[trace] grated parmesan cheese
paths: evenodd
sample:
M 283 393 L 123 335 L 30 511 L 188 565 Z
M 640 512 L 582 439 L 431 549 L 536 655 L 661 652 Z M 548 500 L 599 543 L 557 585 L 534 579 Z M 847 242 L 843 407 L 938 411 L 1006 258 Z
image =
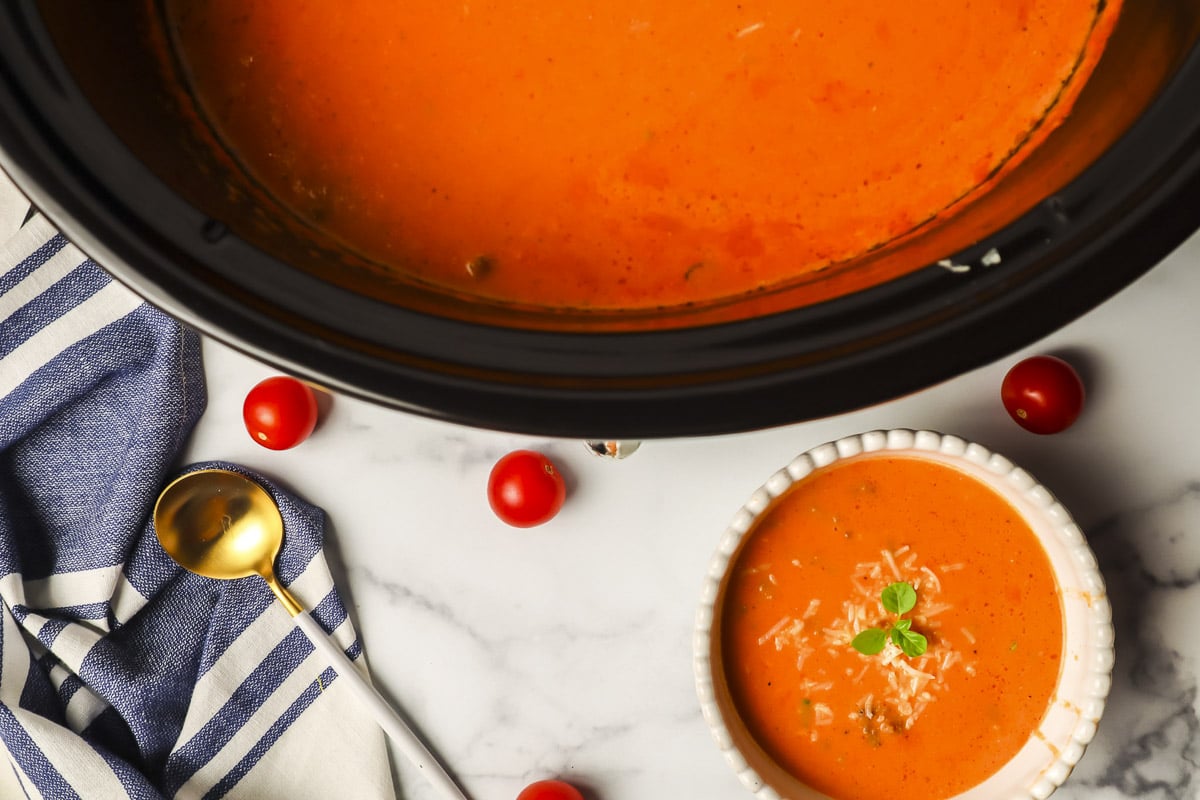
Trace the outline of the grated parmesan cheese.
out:
M 925 576 L 931 588 L 936 592 L 941 592 L 941 584 L 935 573 L 927 567 L 923 566 L 920 569 L 921 574 Z
M 921 614 L 925 617 L 932 618 L 953 607 L 943 603 L 931 603 L 923 606 Z M 940 592 L 940 584 L 938 584 L 935 591 Z
M 773 639 L 791 620 L 791 616 L 784 616 L 762 635 L 758 638 L 757 642 L 760 646 Z
M 901 574 L 892 553 L 885 549 L 882 553 L 884 560 L 891 571 L 896 581 L 902 580 Z
M 916 659 L 907 657 L 891 640 L 877 656 L 858 656 L 862 663 L 851 679 L 855 684 L 863 682 L 872 672 L 881 673 L 885 692 L 862 696 L 848 717 L 864 721 L 864 735 L 872 737 L 896 730 L 910 730 L 947 684 L 946 673 L 959 668 L 972 675 L 975 670 L 947 637 L 931 637 L 927 652 Z M 894 550 L 880 551 L 880 561 L 856 564 L 850 596 L 829 625 L 818 629 L 831 656 L 843 655 L 854 637 L 865 628 L 886 626 L 890 617 L 880 606 L 879 595 L 893 581 L 906 581 L 918 589 L 918 604 L 910 616 L 916 626 L 928 633 L 938 629 L 937 616 L 951 609 L 951 605 L 940 600 L 943 584 L 935 571 L 923 563 L 908 544 Z M 943 574 L 963 568 L 958 564 L 940 570 Z M 815 609 L 811 606 L 805 613 L 806 618 Z
M 783 616 L 757 639 L 760 646 L 772 645 L 777 652 L 786 649 L 794 658 L 799 677 L 796 687 L 813 713 L 804 720 L 804 732 L 814 743 L 819 739 L 817 728 L 830 725 L 841 710 L 822 700 L 822 694 L 830 692 L 836 687 L 822 668 L 806 672 L 808 658 L 822 648 L 833 660 L 855 658 L 858 664 L 845 667 L 845 679 L 857 685 L 866 681 L 883 691 L 864 694 L 847 714 L 849 719 L 862 723 L 863 735 L 877 741 L 884 734 L 910 730 L 946 687 L 948 673 L 958 668 L 971 677 L 976 670 L 949 638 L 941 634 L 930 636 L 928 649 L 921 657 L 909 658 L 890 639 L 877 656 L 863 656 L 850 648 L 853 638 L 867 628 L 888 626 L 892 617 L 882 607 L 879 598 L 883 589 L 892 582 L 906 581 L 918 589 L 918 601 L 910 616 L 916 629 L 928 634 L 940 629 L 936 617 L 953 607 L 940 599 L 943 586 L 940 576 L 963 568 L 962 564 L 942 565 L 935 570 L 923 564 L 908 544 L 893 550 L 882 550 L 878 561 L 857 564 L 850 582 L 849 597 L 817 623 L 823 603 L 813 598 L 804 610 Z M 974 643 L 974 637 L 965 628 L 960 631 L 967 641 Z M 770 564 L 758 566 L 757 570 L 769 570 Z M 875 684 L 872 674 L 879 675 L 880 682 Z

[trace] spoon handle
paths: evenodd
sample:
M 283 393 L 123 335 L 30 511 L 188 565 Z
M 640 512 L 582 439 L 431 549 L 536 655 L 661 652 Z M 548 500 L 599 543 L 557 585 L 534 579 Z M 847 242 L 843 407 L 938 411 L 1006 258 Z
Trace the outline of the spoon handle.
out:
M 401 752 L 445 798 L 452 800 L 468 800 L 441 765 L 392 707 L 367 680 L 347 656 L 306 611 L 301 611 L 292 618 L 311 641 L 318 652 L 323 655 L 338 674 L 356 694 Z

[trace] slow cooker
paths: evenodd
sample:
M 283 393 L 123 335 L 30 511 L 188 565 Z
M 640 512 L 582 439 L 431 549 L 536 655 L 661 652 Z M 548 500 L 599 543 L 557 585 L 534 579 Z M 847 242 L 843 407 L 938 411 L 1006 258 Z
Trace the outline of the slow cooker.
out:
M 120 280 L 161 308 L 217 339 L 332 389 L 429 416 L 475 426 L 546 435 L 613 439 L 715 434 L 761 428 L 849 411 L 921 389 L 1022 348 L 1097 305 L 1153 266 L 1200 225 L 1200 8 L 1187 0 L 1127 2 L 1102 58 L 1065 123 L 995 187 L 960 212 L 899 243 L 805 282 L 705 306 L 586 314 L 483 303 L 360 268 L 354 253 L 281 209 L 205 131 L 177 73 L 164 68 L 154 3 L 96 3 L 91 0 L 11 0 L 0 6 L 0 164 L 64 233 Z M 864 288 L 845 289 L 850 269 L 871 277 Z

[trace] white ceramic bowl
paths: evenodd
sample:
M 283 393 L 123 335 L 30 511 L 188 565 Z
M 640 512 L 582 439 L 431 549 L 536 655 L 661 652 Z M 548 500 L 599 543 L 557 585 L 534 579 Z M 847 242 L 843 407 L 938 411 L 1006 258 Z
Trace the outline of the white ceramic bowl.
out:
M 1094 736 L 1110 687 L 1114 655 L 1111 610 L 1096 559 L 1070 515 L 1042 485 L 1002 456 L 957 437 L 926 431 L 893 430 L 869 432 L 822 445 L 802 454 L 766 481 L 735 516 L 711 561 L 696 622 L 694 641 L 694 668 L 701 708 L 718 744 L 744 785 L 761 800 L 815 800 L 826 797 L 790 778 L 757 747 L 735 713 L 723 675 L 714 673 L 716 640 L 713 631 L 729 567 L 756 520 L 794 483 L 818 468 L 866 453 L 883 453 L 924 458 L 952 466 L 989 485 L 1021 513 L 1043 545 L 1058 584 L 1063 613 L 1064 655 L 1057 685 L 1050 706 L 1035 733 L 1009 762 L 984 782 L 957 796 L 956 800 L 1023 800 L 1047 798 L 1064 782 Z

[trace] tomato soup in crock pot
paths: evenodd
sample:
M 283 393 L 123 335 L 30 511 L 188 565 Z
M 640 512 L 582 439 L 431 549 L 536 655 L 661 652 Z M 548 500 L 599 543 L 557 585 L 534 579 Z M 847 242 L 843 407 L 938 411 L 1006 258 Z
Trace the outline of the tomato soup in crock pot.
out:
M 736 708 L 751 736 L 791 775 L 835 800 L 868 800 L 885 796 L 945 800 L 981 783 L 1011 759 L 1033 735 L 1051 703 L 1061 666 L 1064 630 L 1059 590 L 1049 559 L 1032 528 L 1006 500 L 984 483 L 950 466 L 914 457 L 867 456 L 835 463 L 794 484 L 764 515 L 748 535 L 732 566 L 720 611 L 723 672 Z M 890 633 L 901 619 L 905 632 L 924 637 L 924 651 L 908 653 Z M 878 652 L 862 653 L 854 643 L 868 629 L 890 634 Z M 912 587 L 910 605 L 889 609 L 883 593 L 898 583 Z
M 878 249 L 961 205 L 1027 152 L 1066 114 L 1111 28 L 1120 0 L 959 0 L 866 4 L 844 0 L 729 2 L 482 0 L 165 0 L 165 19 L 203 116 L 231 152 L 265 189 L 300 217 L 396 275 L 496 301 L 578 309 L 636 309 L 713 301 L 787 283 Z

